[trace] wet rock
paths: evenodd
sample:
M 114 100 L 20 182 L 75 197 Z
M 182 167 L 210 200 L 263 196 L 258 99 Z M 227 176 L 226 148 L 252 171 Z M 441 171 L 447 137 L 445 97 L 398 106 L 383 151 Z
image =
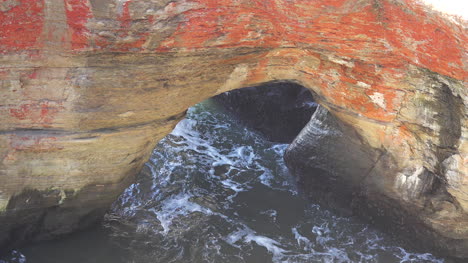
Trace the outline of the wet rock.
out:
M 198 197 L 193 197 L 188 200 L 191 202 L 193 202 L 203 207 L 205 207 L 209 209 L 214 212 L 218 212 L 220 210 L 216 201 L 215 198 L 208 196 L 202 196 Z
M 309 122 L 297 137 L 290 145 L 285 152 L 285 158 L 286 164 L 291 172 L 298 177 L 304 191 L 310 195 L 316 200 L 340 210 L 351 207 L 352 195 L 354 190 L 369 174 L 382 153 L 366 144 L 353 129 L 336 119 L 328 110 L 320 105 Z
M 397 238 L 405 240 L 414 248 L 434 250 L 449 257 L 466 257 L 463 249 L 468 243 L 466 237 L 468 230 L 465 223 L 468 218 L 458 203 L 449 192 L 452 187 L 460 187 L 457 183 L 443 180 L 457 180 L 446 176 L 445 172 L 433 173 L 425 166 L 417 166 L 402 168 L 394 164 L 399 162 L 392 159 L 387 152 L 371 147 L 355 132 L 355 128 L 342 123 L 323 107 L 319 106 L 310 121 L 288 148 L 285 154 L 285 161 L 291 172 L 297 177 L 302 190 L 314 200 L 337 211 L 356 215 L 388 231 Z M 448 161 L 441 165 L 447 166 Z
M 0 237 L 0 247 L 15 246 L 29 240 L 52 238 L 97 222 L 106 209 L 132 181 L 148 159 L 157 141 L 167 135 L 184 115 L 187 108 L 206 99 L 227 91 L 281 81 L 300 84 L 312 92 L 315 101 L 327 109 L 334 118 L 344 137 L 322 136 L 330 146 L 318 169 L 329 169 L 333 163 L 344 162 L 331 172 L 333 180 L 327 196 L 334 192 L 353 193 L 352 208 L 383 220 L 407 230 L 418 229 L 419 240 L 451 256 L 468 259 L 468 223 L 467 120 L 468 90 L 466 86 L 466 21 L 447 17 L 413 0 L 255 1 L 162 0 L 44 1 L 15 0 L 2 2 L 0 9 Z M 301 143 L 300 150 L 290 156 L 305 175 L 319 161 L 311 159 L 308 143 Z M 31 203 L 22 197 L 24 192 L 41 193 L 42 197 Z M 337 154 L 341 148 L 334 140 L 342 142 L 348 154 Z M 322 145 L 311 140 L 311 147 Z M 308 162 L 300 165 L 294 158 Z M 343 164 L 350 165 L 347 172 Z

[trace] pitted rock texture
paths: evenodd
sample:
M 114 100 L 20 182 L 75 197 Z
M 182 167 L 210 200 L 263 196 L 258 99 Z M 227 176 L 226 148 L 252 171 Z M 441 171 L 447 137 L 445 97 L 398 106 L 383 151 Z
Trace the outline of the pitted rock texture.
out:
M 27 240 L 53 237 L 88 225 L 96 220 L 127 185 L 141 168 L 158 140 L 165 136 L 182 117 L 188 107 L 225 91 L 277 81 L 292 81 L 310 89 L 316 101 L 341 123 L 349 127 L 366 148 L 382 153 L 363 180 L 366 191 L 378 194 L 362 194 L 362 204 L 382 204 L 389 203 L 400 208 L 402 218 L 411 209 L 427 230 L 426 237 L 453 240 L 439 249 L 455 257 L 468 257 L 467 234 L 468 190 L 467 161 L 468 134 L 467 109 L 467 21 L 444 16 L 412 0 L 261 0 L 6 0 L 0 3 L 0 245 L 15 245 Z

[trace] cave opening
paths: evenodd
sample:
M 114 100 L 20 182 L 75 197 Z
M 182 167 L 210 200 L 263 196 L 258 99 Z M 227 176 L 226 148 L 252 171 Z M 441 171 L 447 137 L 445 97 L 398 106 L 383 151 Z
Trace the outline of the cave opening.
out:
M 278 82 L 252 87 L 248 87 L 223 93 L 214 97 L 213 100 L 221 106 L 248 128 L 258 132 L 268 140 L 283 143 L 291 143 L 305 126 L 318 106 L 309 90 L 298 84 L 290 82 Z
M 338 196 L 341 201 L 348 199 L 344 189 L 334 188 L 327 184 L 317 188 L 333 174 L 323 172 L 334 167 L 341 158 L 350 160 L 338 167 L 356 166 L 358 159 L 347 155 L 363 156 L 353 144 L 354 138 L 327 110 L 316 103 L 311 92 L 302 86 L 292 82 L 279 82 L 229 91 L 202 102 L 188 109 L 185 119 L 179 122 L 173 131 L 159 142 L 135 183 L 128 188 L 114 204 L 101 224 L 94 229 L 72 235 L 59 241 L 45 242 L 26 247 L 12 256 L 24 255 L 38 262 L 86 262 L 82 258 L 93 258 L 101 262 L 284 262 L 334 261 L 339 262 L 377 261 L 398 262 L 407 256 L 422 261 L 438 261 L 432 255 L 412 253 L 400 248 L 400 244 L 359 220 L 336 213 L 330 200 Z M 300 132 L 304 136 L 316 136 L 325 142 L 313 144 L 313 151 L 299 147 L 299 151 L 290 148 L 297 143 L 295 139 Z M 311 169 L 303 163 L 318 165 L 311 180 L 303 180 Z M 315 189 L 318 193 L 305 196 L 297 181 L 302 187 Z M 54 258 L 49 257 L 58 247 L 61 252 Z M 332 155 L 343 150 L 345 156 Z M 311 201 L 310 197 L 320 201 L 321 205 Z M 305 163 L 304 158 L 311 158 Z

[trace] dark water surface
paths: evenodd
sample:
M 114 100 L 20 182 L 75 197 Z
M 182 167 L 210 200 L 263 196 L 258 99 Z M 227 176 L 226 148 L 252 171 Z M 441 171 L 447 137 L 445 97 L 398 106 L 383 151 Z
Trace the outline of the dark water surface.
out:
M 282 158 L 287 145 L 269 142 L 257 134 L 246 129 L 209 100 L 190 109 L 186 118 L 178 124 L 174 131 L 159 143 L 137 182 L 125 191 L 100 226 L 56 241 L 44 242 L 15 251 L 2 259 L 0 263 L 92 263 L 113 263 L 226 262 L 384 262 L 445 262 L 428 254 L 414 253 L 401 247 L 400 243 L 391 239 L 373 228 L 353 218 L 340 217 L 322 207 L 307 201 L 296 189 L 294 178 L 289 175 Z

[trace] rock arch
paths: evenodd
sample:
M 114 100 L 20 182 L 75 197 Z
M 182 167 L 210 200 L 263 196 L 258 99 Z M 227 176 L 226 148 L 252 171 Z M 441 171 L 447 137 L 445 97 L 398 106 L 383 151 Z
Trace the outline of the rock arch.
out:
M 366 145 L 382 153 L 370 176 L 366 177 L 367 192 L 381 193 L 382 202 L 395 202 L 397 207 L 413 206 L 427 230 L 424 235 L 450 241 L 434 244 L 442 251 L 458 257 L 468 257 L 467 213 L 468 209 L 467 144 L 466 34 L 466 22 L 452 20 L 411 0 L 375 0 L 292 1 L 282 0 L 260 1 L 211 0 L 151 1 L 136 0 L 40 1 L 19 0 L 0 3 L 0 78 L 1 82 L 0 121 L 0 243 L 52 237 L 84 227 L 96 221 L 110 204 L 131 181 L 147 159 L 156 142 L 167 134 L 182 117 L 189 106 L 225 91 L 280 80 L 293 81 L 313 91 L 318 101 L 342 122 L 353 128 Z

